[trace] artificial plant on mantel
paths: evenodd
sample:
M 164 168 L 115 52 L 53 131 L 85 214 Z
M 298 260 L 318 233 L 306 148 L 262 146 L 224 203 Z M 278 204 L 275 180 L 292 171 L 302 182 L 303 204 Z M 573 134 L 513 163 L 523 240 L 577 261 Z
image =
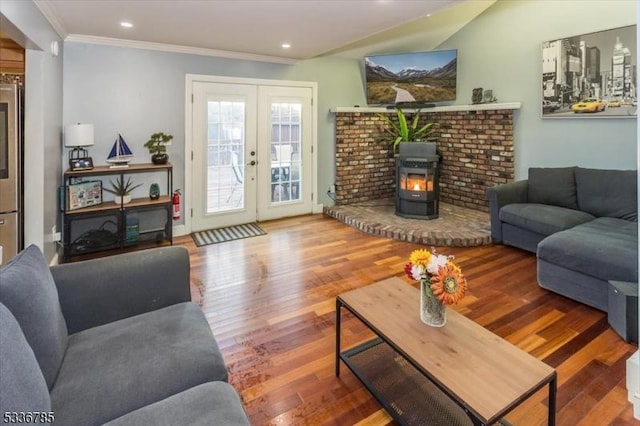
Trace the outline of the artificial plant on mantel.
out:
M 429 122 L 421 126 L 419 125 L 420 119 L 420 109 L 415 111 L 413 119 L 409 122 L 404 112 L 399 107 L 394 107 L 397 117 L 397 123 L 384 113 L 376 113 L 382 119 L 385 125 L 384 131 L 393 137 L 391 144 L 395 153 L 398 147 L 401 142 L 409 142 L 424 141 L 428 135 L 434 131 L 437 126 L 436 122 Z

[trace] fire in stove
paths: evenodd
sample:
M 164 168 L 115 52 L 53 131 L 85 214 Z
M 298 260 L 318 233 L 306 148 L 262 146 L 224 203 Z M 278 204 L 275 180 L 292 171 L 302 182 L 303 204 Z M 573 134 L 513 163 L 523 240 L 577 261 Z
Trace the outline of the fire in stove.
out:
M 433 191 L 433 179 L 426 180 L 425 175 L 423 174 L 414 174 L 411 173 L 407 174 L 402 174 L 401 179 L 400 186 L 402 190 L 415 191 L 420 192 L 429 191 Z

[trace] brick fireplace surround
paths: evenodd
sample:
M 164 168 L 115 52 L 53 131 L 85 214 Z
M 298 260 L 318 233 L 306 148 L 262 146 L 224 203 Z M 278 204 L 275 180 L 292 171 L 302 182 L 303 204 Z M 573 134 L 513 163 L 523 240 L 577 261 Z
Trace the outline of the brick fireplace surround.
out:
M 439 124 L 434 137 L 440 156 L 440 201 L 456 206 L 487 212 L 488 202 L 485 192 L 488 187 L 512 181 L 514 177 L 513 110 L 521 108 L 519 103 L 487 104 L 431 108 L 421 113 L 425 119 Z M 388 141 L 390 136 L 382 130 L 383 123 L 376 113 L 381 112 L 395 118 L 395 111 L 382 108 L 335 108 L 336 119 L 336 205 L 348 205 L 378 199 L 392 198 L 395 193 L 395 171 L 394 156 Z

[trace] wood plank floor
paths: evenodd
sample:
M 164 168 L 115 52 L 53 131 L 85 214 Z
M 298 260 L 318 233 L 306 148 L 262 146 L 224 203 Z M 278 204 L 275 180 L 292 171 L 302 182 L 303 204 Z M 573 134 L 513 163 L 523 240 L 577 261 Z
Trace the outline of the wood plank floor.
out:
M 335 324 L 335 295 L 392 276 L 403 277 L 403 267 L 411 251 L 419 245 L 370 236 L 321 214 L 260 223 L 268 235 L 197 248 L 189 236 L 176 238 L 176 243 L 187 247 L 191 255 L 193 284 L 204 283 L 203 307 L 229 368 L 230 383 L 240 392 L 253 425 L 383 425 L 394 424 L 377 402 L 345 367 L 339 379 L 334 376 Z M 534 254 L 506 246 L 487 245 L 473 248 L 437 248 L 440 253 L 455 255 L 469 282 L 468 293 L 455 309 L 555 368 L 558 373 L 557 424 L 563 426 L 588 425 L 640 425 L 633 417 L 625 386 L 626 360 L 637 350 L 637 346 L 627 344 L 608 326 L 606 314 L 540 288 L 536 281 L 536 260 Z M 506 417 L 514 425 L 546 425 L 546 393 L 544 389 Z M 356 318 L 343 315 L 343 342 L 345 346 L 362 342 L 372 336 Z

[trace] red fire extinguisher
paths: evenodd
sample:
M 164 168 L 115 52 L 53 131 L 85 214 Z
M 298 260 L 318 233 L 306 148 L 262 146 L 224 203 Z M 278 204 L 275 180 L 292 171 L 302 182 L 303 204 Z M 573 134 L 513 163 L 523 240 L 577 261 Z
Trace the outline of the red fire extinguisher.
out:
M 176 190 L 175 190 L 172 197 L 173 211 L 173 220 L 178 220 L 180 219 L 180 215 L 181 205 L 180 207 L 181 197 L 180 190 L 178 189 Z

